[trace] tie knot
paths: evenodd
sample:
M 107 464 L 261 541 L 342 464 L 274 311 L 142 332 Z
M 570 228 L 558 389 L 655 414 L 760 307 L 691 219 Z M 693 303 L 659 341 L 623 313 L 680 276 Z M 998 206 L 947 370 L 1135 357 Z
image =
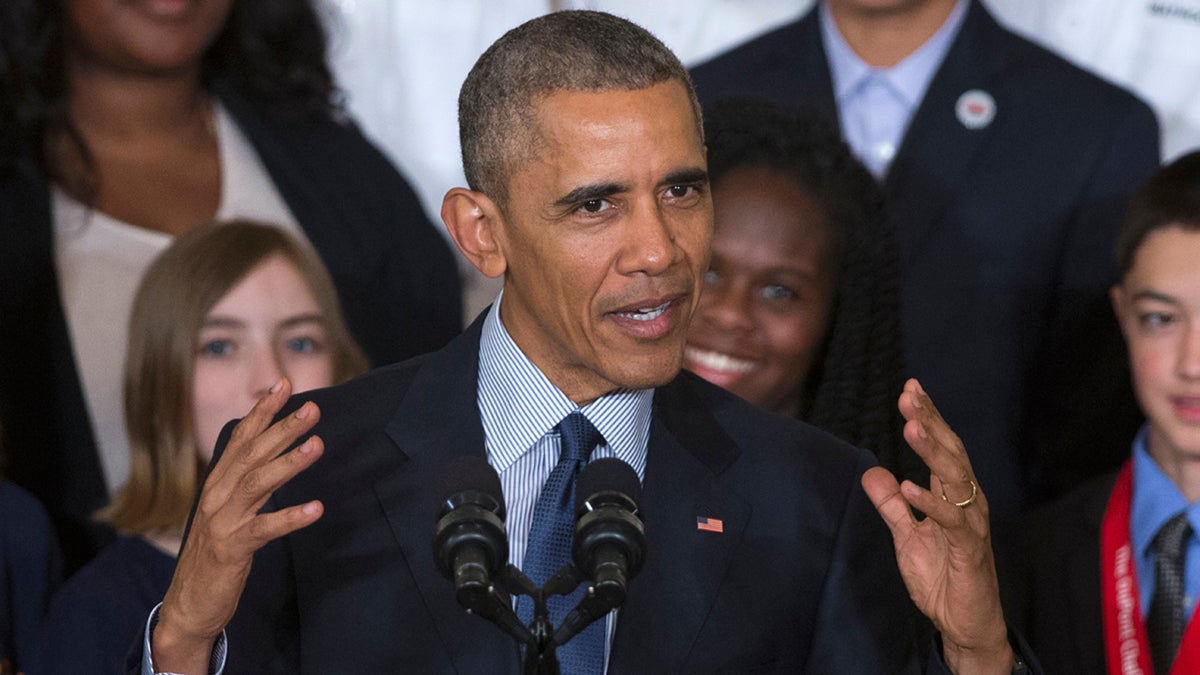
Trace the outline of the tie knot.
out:
M 1181 556 L 1185 545 L 1191 534 L 1191 529 L 1186 510 L 1178 514 L 1161 527 L 1155 539 L 1156 554 L 1175 557 Z
M 601 435 L 592 423 L 580 412 L 572 412 L 559 423 L 562 446 L 560 461 L 569 460 L 586 463 L 592 452 L 602 439 Z

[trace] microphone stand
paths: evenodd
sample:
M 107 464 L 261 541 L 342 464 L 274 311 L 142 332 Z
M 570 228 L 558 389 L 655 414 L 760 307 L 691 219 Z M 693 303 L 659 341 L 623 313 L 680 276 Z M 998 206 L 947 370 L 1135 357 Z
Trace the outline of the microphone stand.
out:
M 499 479 L 483 459 L 469 459 L 456 468 L 467 471 L 482 487 L 466 489 L 451 495 L 443 505 L 435 527 L 434 548 L 439 571 L 455 585 L 456 601 L 470 613 L 486 619 L 525 646 L 524 675 L 559 675 L 560 671 L 556 650 L 588 626 L 624 602 L 627 577 L 637 572 L 644 543 L 640 520 L 635 516 L 636 500 L 623 493 L 595 492 L 601 507 L 598 511 L 585 501 L 588 512 L 576 527 L 584 527 L 584 550 L 574 550 L 575 563 L 564 566 L 540 588 L 513 564 L 504 564 L 506 553 L 503 502 L 491 496 L 500 492 Z M 555 631 L 550 619 L 547 599 L 556 595 L 568 596 L 587 580 L 587 591 Z M 527 627 L 514 610 L 512 599 L 523 595 L 533 599 L 533 620 Z M 637 478 L 632 469 L 617 460 L 601 459 L 594 465 L 607 467 L 600 477 L 622 471 L 611 466 L 623 466 L 636 495 Z M 597 513 L 606 513 L 616 498 L 627 511 L 608 516 L 606 527 L 596 530 Z M 612 547 L 631 537 L 636 546 Z M 579 569 L 596 576 L 593 582 Z M 630 550 L 636 554 L 629 565 Z M 626 527 L 610 531 L 625 522 Z
M 509 602 L 504 602 L 501 613 L 509 616 L 503 621 L 480 613 L 525 645 L 524 675 L 559 675 L 560 670 L 555 648 L 565 643 L 597 619 L 602 617 L 615 607 L 611 597 L 601 597 L 589 590 L 556 630 L 550 620 L 546 599 L 556 595 L 568 596 L 585 580 L 573 565 L 566 565 L 539 589 L 519 568 L 509 564 L 499 573 L 499 582 L 506 586 L 512 596 L 526 595 L 532 599 L 534 606 L 533 620 L 529 627 L 522 626 Z M 514 624 L 520 630 L 509 630 Z
M 515 565 L 507 564 L 499 570 L 494 581 L 484 572 L 482 560 L 461 567 L 455 575 L 456 599 L 468 612 L 486 619 L 525 646 L 523 675 L 559 675 L 561 670 L 555 650 L 589 625 L 623 603 L 624 592 L 614 592 L 605 581 L 589 585 L 581 600 L 566 616 L 556 631 L 550 620 L 547 599 L 556 595 L 568 596 L 583 582 L 588 581 L 572 563 L 564 566 L 540 589 Z M 527 627 L 514 610 L 511 598 L 522 595 L 530 597 L 534 605 L 533 621 Z

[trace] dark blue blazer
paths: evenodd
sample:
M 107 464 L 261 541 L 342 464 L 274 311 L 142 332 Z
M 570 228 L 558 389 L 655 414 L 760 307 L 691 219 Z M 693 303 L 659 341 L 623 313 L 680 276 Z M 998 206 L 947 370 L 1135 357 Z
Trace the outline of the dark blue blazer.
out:
M 1000 585 L 1007 619 L 1026 639 L 1048 673 L 1107 673 L 1101 594 L 1101 530 L 1103 517 L 1115 483 L 1116 473 L 1109 473 L 1088 481 L 1060 499 L 996 530 L 995 544 Z
M 175 567 L 175 559 L 138 536 L 124 534 L 70 578 L 53 596 L 46 611 L 36 646 L 35 658 L 25 668 L 29 675 L 73 675 L 79 673 L 94 675 L 117 675 L 122 672 L 131 637 L 143 631 L 149 613 L 162 599 L 169 586 Z
M 49 519 L 41 505 L 27 492 L 5 480 L 0 480 L 0 672 L 31 672 L 38 629 L 53 593 L 62 580 L 62 561 Z
M 859 485 L 860 476 L 873 462 L 871 455 L 800 422 L 762 411 L 685 372 L 655 394 L 641 509 L 649 547 L 645 564 L 618 616 L 610 673 L 808 672 L 813 673 L 899 673 L 919 670 L 923 626 L 898 576 L 889 534 Z M 485 620 L 468 614 L 455 602 L 453 584 L 437 573 L 431 541 L 435 517 L 444 495 L 436 488 L 439 467 L 449 456 L 484 453 L 484 436 L 476 402 L 480 321 L 440 352 L 376 371 L 340 387 L 303 394 L 292 401 L 315 400 L 323 412 L 317 430 L 327 449 L 320 462 L 276 492 L 267 508 L 279 508 L 319 497 L 327 510 L 319 522 L 262 549 L 256 557 L 243 598 L 228 629 L 230 652 L 227 673 L 518 673 L 521 663 L 513 640 Z M 697 530 L 697 516 L 722 519 L 723 533 Z
M 1150 109 L 1131 94 L 1090 75 L 999 26 L 978 0 L 972 0 L 963 24 L 913 118 L 883 185 L 901 256 L 903 329 L 909 373 L 920 378 L 953 428 L 964 438 L 995 514 L 1002 515 L 1047 492 L 1056 492 L 1125 458 L 1139 419 L 1129 387 L 1123 348 L 1105 293 L 1116 278 L 1113 247 L 1128 195 L 1158 166 L 1158 127 Z M 805 17 L 696 67 L 692 73 L 699 98 L 706 103 L 729 97 L 755 97 L 783 105 L 813 107 L 837 124 L 836 106 L 816 9 Z M 997 103 L 994 121 L 983 129 L 969 130 L 956 118 L 955 101 L 970 89 L 988 92 Z M 1071 455 L 1066 448 L 1087 449 Z
M 249 102 L 219 82 L 212 88 L 254 147 L 279 192 L 332 275 L 350 329 L 374 364 L 386 364 L 439 348 L 461 330 L 461 292 L 456 264 L 447 243 L 429 224 L 413 191 L 380 152 L 350 122 L 299 119 Z M 107 503 L 108 498 L 61 304 L 53 254 L 53 229 L 48 184 L 29 162 L 17 172 L 0 176 L 0 355 L 0 410 L 10 450 L 8 476 L 38 496 L 54 518 L 71 569 L 77 568 L 112 538 L 110 533 L 90 523 L 90 513 Z

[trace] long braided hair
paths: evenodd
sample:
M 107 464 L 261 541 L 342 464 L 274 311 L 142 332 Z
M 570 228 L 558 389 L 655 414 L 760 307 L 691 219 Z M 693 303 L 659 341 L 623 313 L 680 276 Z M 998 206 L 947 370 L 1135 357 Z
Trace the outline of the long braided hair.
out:
M 793 178 L 825 214 L 836 259 L 835 296 L 827 334 L 812 368 L 801 384 L 799 417 L 853 444 L 872 450 L 883 465 L 899 475 L 924 482 L 929 471 L 902 439 L 903 420 L 896 403 L 905 379 L 899 308 L 900 278 L 894 238 L 885 220 L 884 197 L 873 176 L 855 159 L 830 124 L 812 112 L 787 110 L 759 101 L 727 100 L 707 109 L 704 114 L 710 180 L 715 184 L 726 172 L 739 167 L 763 167 Z

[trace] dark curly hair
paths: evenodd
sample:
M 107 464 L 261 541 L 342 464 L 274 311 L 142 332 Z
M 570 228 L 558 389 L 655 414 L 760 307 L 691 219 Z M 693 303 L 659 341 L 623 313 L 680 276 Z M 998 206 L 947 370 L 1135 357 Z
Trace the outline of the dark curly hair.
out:
M 762 101 L 727 100 L 706 109 L 704 115 L 710 179 L 714 185 L 731 169 L 748 166 L 764 167 L 792 178 L 813 199 L 826 217 L 837 262 L 834 300 L 829 328 L 813 366 L 801 386 L 800 418 L 853 444 L 874 451 L 881 463 L 899 476 L 925 482 L 929 471 L 902 439 L 904 421 L 896 405 L 905 380 L 899 304 L 899 266 L 893 236 L 884 218 L 884 196 L 872 175 L 852 155 L 835 130 L 824 119 L 811 112 L 786 110 Z
M 327 42 L 324 29 L 310 0 L 235 0 L 227 21 L 204 57 L 201 78 L 206 87 L 221 79 L 253 103 L 274 108 L 286 114 L 329 116 L 341 109 L 341 101 L 325 59 Z M 62 173 L 47 145 L 50 140 L 65 135 L 88 164 L 90 155 L 67 110 L 65 0 L 5 0 L 0 3 L 0 172 L 9 170 L 32 158 L 37 169 L 52 180 L 62 179 Z

